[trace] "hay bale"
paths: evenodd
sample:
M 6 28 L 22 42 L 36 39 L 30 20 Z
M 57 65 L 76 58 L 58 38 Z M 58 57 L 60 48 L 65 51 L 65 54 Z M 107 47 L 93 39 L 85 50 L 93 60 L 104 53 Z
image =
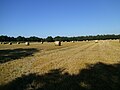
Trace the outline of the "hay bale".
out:
M 70 41 L 73 43 L 75 43 L 75 41 Z
M 0 42 L 1 45 L 3 43 L 1 42 Z
M 25 42 L 26 47 L 27 46 L 31 44 L 29 42 Z
M 9 45 L 12 45 L 12 42 L 9 42 Z
M 42 44 L 45 42 L 41 41 L 41 45 Z
M 17 44 L 20 44 L 20 42 L 17 42 Z
M 98 40 L 95 40 L 95 43 L 98 43 Z
M 7 44 L 7 42 L 3 42 L 3 44 Z
M 61 46 L 61 41 L 55 41 L 54 44 L 55 42 L 55 46 Z

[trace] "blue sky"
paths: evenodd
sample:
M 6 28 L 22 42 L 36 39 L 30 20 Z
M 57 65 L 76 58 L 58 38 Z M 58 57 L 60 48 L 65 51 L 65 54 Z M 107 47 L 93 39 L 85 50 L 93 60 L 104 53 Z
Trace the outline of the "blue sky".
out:
M 0 0 L 0 35 L 17 36 L 23 36 L 27 37 L 32 36 L 44 37 L 51 36 L 75 36 L 88 35 L 107 34 L 120 34 L 120 0 Z

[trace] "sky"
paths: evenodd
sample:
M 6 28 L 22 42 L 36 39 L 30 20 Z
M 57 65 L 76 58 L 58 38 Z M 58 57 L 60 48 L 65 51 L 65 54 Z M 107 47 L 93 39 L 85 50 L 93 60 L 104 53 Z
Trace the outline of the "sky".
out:
M 15 36 L 13 37 L 22 36 L 28 37 L 31 36 L 44 37 L 51 36 L 55 37 L 56 36 L 79 36 L 105 34 L 120 34 L 120 0 L 0 0 L 0 35 Z

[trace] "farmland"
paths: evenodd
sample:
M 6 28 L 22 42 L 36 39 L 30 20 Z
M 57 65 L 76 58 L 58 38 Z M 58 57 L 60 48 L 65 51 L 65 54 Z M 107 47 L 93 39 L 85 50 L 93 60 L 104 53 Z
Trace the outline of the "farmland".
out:
M 28 90 L 36 90 L 43 89 L 60 90 L 69 89 L 74 90 L 78 89 L 85 90 L 91 90 L 95 89 L 99 90 L 103 89 L 104 90 L 118 90 L 120 87 L 120 43 L 116 40 L 101 40 L 96 43 L 93 41 L 84 41 L 72 43 L 73 42 L 64 42 L 63 41 L 62 46 L 55 46 L 54 43 L 48 43 L 46 42 L 43 44 L 35 42 L 31 43 L 30 44 L 29 46 L 25 46 L 23 43 L 18 45 L 16 44 L 9 45 L 7 44 L 5 45 L 1 44 L 0 47 L 0 88 L 6 89 L 10 88 L 19 90 L 23 89 Z

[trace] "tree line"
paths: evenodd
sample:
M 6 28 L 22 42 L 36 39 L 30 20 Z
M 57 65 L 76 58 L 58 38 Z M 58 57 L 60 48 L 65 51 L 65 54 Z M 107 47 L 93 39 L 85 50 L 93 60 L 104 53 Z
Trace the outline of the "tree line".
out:
M 6 35 L 1 35 L 0 38 L 0 42 L 11 42 L 11 41 L 15 42 L 20 41 L 18 42 L 23 42 L 27 41 L 32 42 L 42 42 L 47 41 L 48 42 L 61 41 L 65 42 L 65 41 L 69 42 L 70 41 L 79 41 L 90 40 L 88 41 L 93 40 L 101 40 L 116 39 L 120 39 L 120 34 L 117 35 L 113 34 L 111 35 L 103 35 L 89 36 L 84 36 L 70 37 L 65 37 L 57 36 L 55 37 L 49 36 L 46 38 L 41 38 L 34 36 L 28 37 L 28 38 L 21 36 L 15 37 L 17 38 L 13 37 L 10 37 Z

